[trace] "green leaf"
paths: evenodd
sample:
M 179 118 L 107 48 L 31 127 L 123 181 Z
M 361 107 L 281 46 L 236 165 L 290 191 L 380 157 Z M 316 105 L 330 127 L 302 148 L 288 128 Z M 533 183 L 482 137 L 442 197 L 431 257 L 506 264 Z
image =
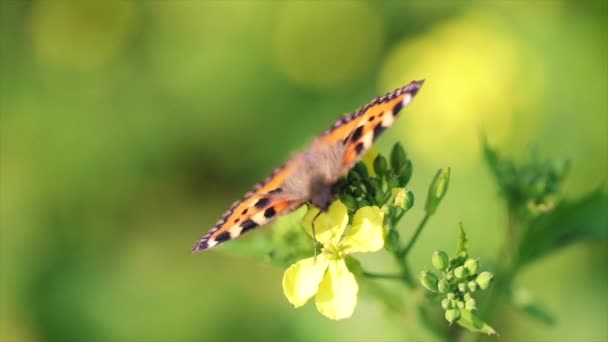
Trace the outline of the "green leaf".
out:
M 459 225 L 460 234 L 456 252 L 456 256 L 459 256 L 468 254 L 468 238 L 465 231 L 464 230 L 462 222 L 460 222 Z
M 536 217 L 523 233 L 516 256 L 516 266 L 520 267 L 561 248 L 582 241 L 598 241 L 608 238 L 608 194 L 600 189 L 577 200 L 559 203 L 556 208 L 546 214 Z
M 472 332 L 477 332 L 484 333 L 490 335 L 497 335 L 497 333 L 492 327 L 469 311 L 465 309 L 460 309 L 460 318 L 455 322 L 464 328 Z

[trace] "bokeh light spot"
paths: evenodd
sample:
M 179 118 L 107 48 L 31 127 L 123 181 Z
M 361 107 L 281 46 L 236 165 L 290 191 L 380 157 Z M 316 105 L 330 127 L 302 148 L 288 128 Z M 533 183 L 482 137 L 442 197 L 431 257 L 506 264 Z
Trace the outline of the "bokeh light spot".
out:
M 541 86 L 542 82 L 528 84 L 521 82 L 522 64 L 521 48 L 511 34 L 501 18 L 490 12 L 472 11 L 464 16 L 437 27 L 428 34 L 419 38 L 409 39 L 399 44 L 389 56 L 384 66 L 380 84 L 387 89 L 402 85 L 412 79 L 427 78 L 425 85 L 413 105 L 412 118 L 404 128 L 411 148 L 433 162 L 446 163 L 445 156 L 451 156 L 450 165 L 469 165 L 479 158 L 479 134 L 484 131 L 495 142 L 505 141 L 513 132 L 513 115 L 524 106 L 532 105 L 531 94 L 539 94 L 529 88 Z M 542 78 L 541 72 L 537 77 Z
M 274 33 L 274 54 L 279 68 L 289 79 L 298 84 L 322 89 L 336 87 L 360 77 L 370 70 L 376 61 L 383 44 L 384 29 L 380 18 L 373 8 L 360 1 L 350 1 L 346 2 L 287 2 L 279 13 L 279 20 Z
M 48 64 L 83 70 L 88 70 L 103 64 L 120 52 L 124 46 L 134 25 L 136 17 L 135 3 L 126 1 L 39 1 L 31 3 L 31 10 L 29 19 L 27 23 L 34 50 L 40 62 Z

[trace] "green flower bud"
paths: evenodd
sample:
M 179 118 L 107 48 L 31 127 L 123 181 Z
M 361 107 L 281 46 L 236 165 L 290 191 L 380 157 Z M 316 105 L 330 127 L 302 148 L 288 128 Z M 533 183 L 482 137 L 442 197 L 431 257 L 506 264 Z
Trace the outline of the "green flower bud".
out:
M 448 271 L 445 276 L 445 279 L 449 281 L 453 280 L 454 278 L 453 271 Z
M 446 269 L 448 267 L 449 263 L 449 259 L 447 253 L 441 250 L 437 250 L 433 253 L 432 258 L 432 263 L 434 267 L 438 270 L 442 271 Z
M 427 271 L 423 271 L 420 273 L 419 280 L 420 282 L 424 287 L 433 292 L 437 292 L 437 284 L 438 280 L 436 276 L 432 273 Z
M 407 190 L 404 188 L 392 188 L 392 195 L 394 199 L 393 206 L 400 208 L 406 211 L 413 207 L 414 201 L 414 196 L 412 192 Z
M 441 293 L 445 293 L 449 291 L 450 290 L 450 286 L 449 282 L 445 279 L 440 279 L 437 286 L 438 287 L 438 291 Z
M 473 275 L 477 274 L 477 273 L 479 269 L 479 263 L 478 259 L 467 259 L 464 264 L 464 268 L 466 269 L 468 274 Z
M 347 208 L 351 209 L 355 209 L 357 208 L 357 204 L 355 199 L 352 195 L 348 194 L 341 194 L 340 197 L 341 202 L 346 205 Z
M 391 189 L 399 187 L 399 182 L 398 178 L 393 170 L 388 170 L 385 176 L 386 181 L 387 185 L 387 189 Z
M 441 305 L 444 310 L 447 310 L 451 308 L 452 307 L 451 302 L 451 300 L 447 298 L 445 298 L 441 301 Z
M 470 293 L 465 293 L 463 297 L 464 300 L 466 301 L 471 298 L 472 298 Z
M 401 145 L 400 143 L 396 143 L 393 147 L 392 152 L 391 150 L 390 161 L 392 169 L 399 174 L 404 167 L 407 161 L 407 157 L 405 151 Z
M 381 177 L 386 174 L 388 168 L 387 161 L 385 157 L 379 154 L 374 160 L 373 164 L 375 173 L 380 177 Z
M 466 300 L 465 305 L 465 309 L 469 311 L 477 310 L 476 309 L 476 304 L 475 299 L 471 298 L 470 298 Z
M 454 299 L 455 298 L 455 294 L 451 292 L 449 293 L 447 293 L 446 298 L 450 299 Z
M 465 306 L 465 302 L 461 301 L 458 301 L 457 300 L 456 305 L 459 309 L 463 309 Z
M 411 178 L 413 171 L 413 165 L 411 161 L 409 160 L 408 159 L 403 169 L 398 176 L 399 184 L 401 186 L 406 186 Z
M 463 282 L 464 283 L 459 283 L 458 286 L 458 290 L 462 293 L 468 292 L 467 291 L 467 284 Z
M 478 275 L 475 281 L 479 286 L 482 290 L 484 290 L 488 288 L 494 276 L 491 272 L 482 272 L 482 273 Z
M 371 206 L 371 204 L 368 200 L 364 199 L 363 199 L 359 201 L 359 207 L 370 206 Z
M 450 172 L 450 168 L 438 170 L 429 188 L 428 195 L 425 207 L 425 211 L 430 215 L 434 214 L 439 204 L 445 195 L 447 191 L 449 182 Z
M 467 286 L 470 292 L 475 292 L 477 288 L 477 283 L 474 281 L 469 281 L 467 284 Z
M 459 266 L 454 269 L 454 275 L 457 279 L 461 279 L 465 277 L 466 275 L 466 271 L 464 267 L 463 266 Z
M 451 324 L 460 318 L 460 310 L 456 309 L 450 309 L 445 312 L 445 317 L 447 321 Z
M 354 166 L 353 170 L 361 177 L 359 178 L 365 178 L 369 177 L 369 174 L 366 166 L 363 162 L 359 162 Z

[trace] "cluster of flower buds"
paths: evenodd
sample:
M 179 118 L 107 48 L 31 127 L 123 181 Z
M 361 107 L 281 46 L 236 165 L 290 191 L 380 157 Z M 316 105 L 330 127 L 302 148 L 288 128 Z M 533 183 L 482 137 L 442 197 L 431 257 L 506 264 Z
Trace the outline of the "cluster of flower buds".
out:
M 377 206 L 379 207 L 390 206 L 406 211 L 412 207 L 414 202 L 414 198 L 412 192 L 404 189 L 411 177 L 413 168 L 411 161 L 407 159 L 406 153 L 400 143 L 396 143 L 391 152 L 390 161 L 379 153 L 373 160 L 373 165 L 369 165 L 369 169 L 364 162 L 359 162 L 337 186 L 337 191 L 341 200 L 347 207 L 350 214 L 360 208 L 366 206 Z
M 430 291 L 440 294 L 445 297 L 441 300 L 441 305 L 445 312 L 445 318 L 451 323 L 459 319 L 463 310 L 472 311 L 476 309 L 476 301 L 471 295 L 479 289 L 484 290 L 488 288 L 493 278 L 493 274 L 489 272 L 479 272 L 479 263 L 478 259 L 469 258 L 466 252 L 461 252 L 455 257 L 450 259 L 445 251 L 440 250 L 436 250 L 432 257 L 432 263 L 435 269 L 441 272 L 440 279 L 435 273 L 428 271 L 422 271 L 419 278 L 422 285 Z
M 531 149 L 526 159 L 522 163 L 517 163 L 513 160 L 499 155 L 499 153 L 486 143 L 484 145 L 484 154 L 486 161 L 490 166 L 501 188 L 502 194 L 506 197 L 510 204 L 521 203 L 525 203 L 530 213 L 535 214 L 540 214 L 549 211 L 554 208 L 557 196 L 560 190 L 563 181 L 567 175 L 570 167 L 569 160 L 555 160 L 551 161 L 542 159 L 535 149 Z

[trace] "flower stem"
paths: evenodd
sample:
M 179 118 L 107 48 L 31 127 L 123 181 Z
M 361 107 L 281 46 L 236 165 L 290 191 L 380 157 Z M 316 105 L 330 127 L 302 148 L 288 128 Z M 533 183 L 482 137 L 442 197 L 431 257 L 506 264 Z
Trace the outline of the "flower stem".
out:
M 419 236 L 427 222 L 430 217 L 430 214 L 426 213 L 418 225 L 413 236 L 404 248 L 397 252 L 397 254 L 400 258 L 404 258 L 409 252 L 417 240 Z
M 379 279 L 383 279 L 402 280 L 404 275 L 400 274 L 388 274 L 378 273 L 363 271 L 363 276 L 370 278 Z

